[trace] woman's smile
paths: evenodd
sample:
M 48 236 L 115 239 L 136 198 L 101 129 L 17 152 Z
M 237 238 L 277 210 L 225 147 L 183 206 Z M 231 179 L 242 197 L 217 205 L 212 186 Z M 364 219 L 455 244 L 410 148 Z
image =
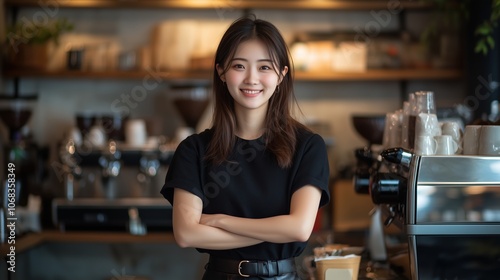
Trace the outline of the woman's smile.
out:
M 264 92 L 261 90 L 245 89 L 240 89 L 240 90 L 243 94 L 244 96 L 251 97 L 256 97 L 258 94 Z

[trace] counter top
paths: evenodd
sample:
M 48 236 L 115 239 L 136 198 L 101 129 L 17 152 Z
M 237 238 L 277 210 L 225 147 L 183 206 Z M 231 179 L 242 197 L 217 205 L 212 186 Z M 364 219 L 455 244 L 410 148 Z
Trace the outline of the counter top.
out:
M 37 233 L 30 233 L 16 238 L 16 243 L 11 245 L 9 244 L 2 244 L 0 247 L 0 252 L 4 257 L 10 250 L 10 246 L 15 246 L 15 252 L 18 254 L 35 246 L 48 242 L 77 242 L 98 243 L 102 242 L 107 243 L 168 243 L 175 242 L 174 237 L 172 232 L 154 232 L 143 235 L 135 235 L 125 232 L 87 232 L 83 231 L 73 232 L 64 232 L 53 230 L 50 230 Z

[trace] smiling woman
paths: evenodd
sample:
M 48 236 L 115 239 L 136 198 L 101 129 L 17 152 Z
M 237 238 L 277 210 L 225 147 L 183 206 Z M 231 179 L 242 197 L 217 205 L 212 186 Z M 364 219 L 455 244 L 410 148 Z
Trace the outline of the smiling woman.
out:
M 181 247 L 195 247 L 199 251 L 210 255 L 203 280 L 242 279 L 298 279 L 294 258 L 299 256 L 305 247 L 313 228 L 318 209 L 329 201 L 328 183 L 329 175 L 328 159 L 325 142 L 319 135 L 310 131 L 291 116 L 292 103 L 295 99 L 293 93 L 292 67 L 288 49 L 279 31 L 268 21 L 245 17 L 234 22 L 223 36 L 216 52 L 213 82 L 215 104 L 212 128 L 191 136 L 180 143 L 171 162 L 162 193 L 173 205 L 173 228 L 176 241 Z

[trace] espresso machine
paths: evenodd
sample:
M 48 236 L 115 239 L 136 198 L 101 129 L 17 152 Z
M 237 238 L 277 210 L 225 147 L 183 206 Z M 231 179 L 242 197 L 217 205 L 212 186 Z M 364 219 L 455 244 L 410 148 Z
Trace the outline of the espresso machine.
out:
M 58 175 L 63 183 L 61 195 L 52 201 L 52 221 L 61 231 L 81 230 L 128 231 L 133 234 L 144 234 L 148 231 L 165 230 L 171 229 L 171 218 L 172 206 L 160 195 L 160 190 L 163 184 L 173 152 L 171 147 L 166 141 L 160 141 L 156 146 L 130 147 L 119 141 L 111 140 L 103 147 L 96 148 L 77 145 L 70 137 L 60 147 L 59 156 L 61 161 Z
M 396 234 L 405 237 L 408 251 L 408 265 L 412 279 L 500 279 L 500 157 L 459 155 L 447 156 L 419 156 L 401 148 L 393 148 L 382 151 L 370 174 L 369 185 L 369 192 L 374 203 L 382 209 L 382 219 L 386 225 L 396 229 Z
M 193 133 L 197 125 L 209 103 L 207 87 L 197 86 L 176 86 L 169 92 L 173 103 L 183 121 L 183 126 L 172 139 L 163 135 L 152 137 L 154 141 L 152 145 L 145 139 L 144 145 L 130 144 L 137 141 L 135 130 L 124 135 L 114 121 L 102 122 L 102 127 L 108 127 L 107 132 L 105 145 L 100 146 L 84 145 L 102 141 L 84 141 L 78 144 L 77 137 L 69 137 L 62 142 L 59 152 L 60 164 L 58 175 L 62 183 L 61 195 L 52 201 L 52 221 L 60 230 L 95 230 L 128 231 L 133 234 L 143 234 L 149 231 L 172 229 L 172 206 L 160 193 L 171 160 L 179 141 Z M 98 123 L 94 118 L 77 114 L 77 123 L 80 131 L 91 135 Z M 127 120 L 127 116 L 121 116 L 126 126 L 132 120 Z M 127 137 L 135 138 L 131 142 Z

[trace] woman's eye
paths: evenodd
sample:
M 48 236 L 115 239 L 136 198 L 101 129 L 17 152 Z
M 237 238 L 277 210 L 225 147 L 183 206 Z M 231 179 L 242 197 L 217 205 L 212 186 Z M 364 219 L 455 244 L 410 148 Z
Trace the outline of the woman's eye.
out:
M 271 70 L 272 68 L 268 66 L 261 66 L 261 69 L 264 70 Z
M 236 64 L 232 66 L 234 67 L 232 68 L 239 69 L 244 69 L 244 66 L 240 64 Z

